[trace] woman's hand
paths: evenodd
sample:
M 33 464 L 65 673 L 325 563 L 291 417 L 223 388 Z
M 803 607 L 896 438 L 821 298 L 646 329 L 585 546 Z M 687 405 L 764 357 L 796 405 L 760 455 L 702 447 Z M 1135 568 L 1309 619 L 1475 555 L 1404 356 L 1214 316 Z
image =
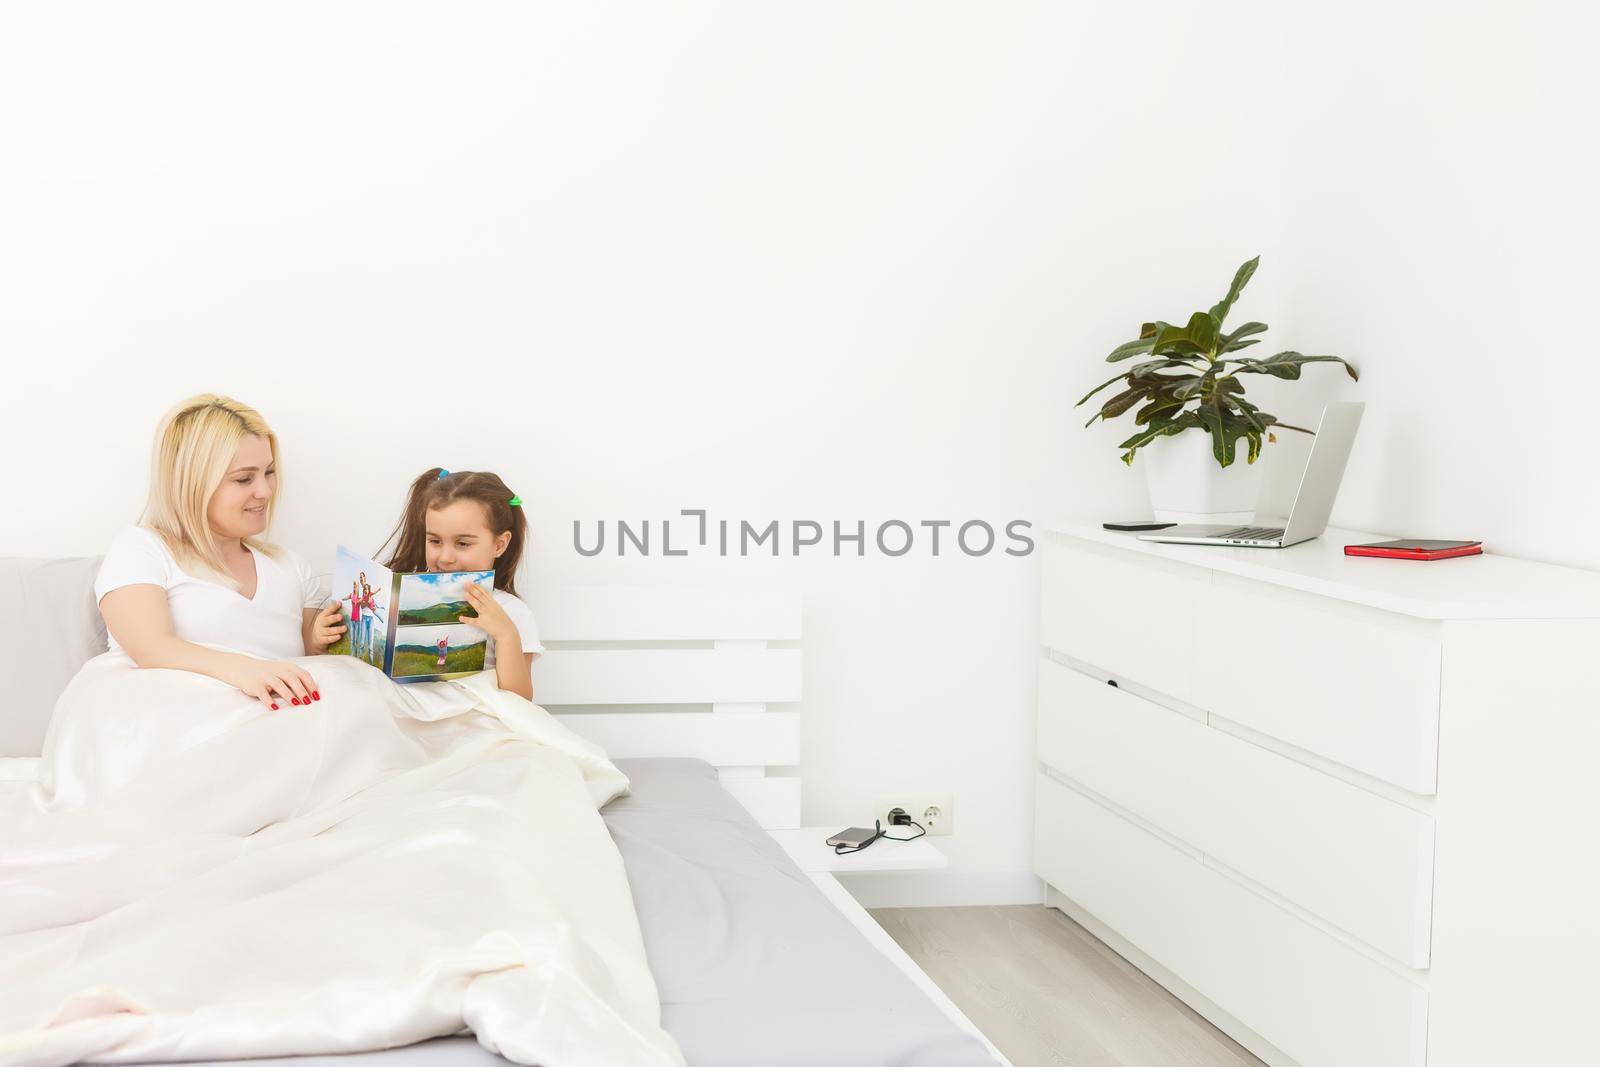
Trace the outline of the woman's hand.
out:
M 510 642 L 520 645 L 515 624 L 489 591 L 475 581 L 466 585 L 466 597 L 477 613 L 477 617 L 458 616 L 458 621 L 482 630 L 496 641 L 497 647 L 504 647 Z
M 109 591 L 100 601 L 100 609 L 110 632 L 138 667 L 189 671 L 217 679 L 256 698 L 275 710 L 280 699 L 290 703 L 307 704 L 320 698 L 314 678 L 294 663 L 264 661 L 244 654 L 215 649 L 183 640 L 174 635 L 166 590 L 159 585 L 140 583 Z M 302 635 L 308 630 L 315 609 L 303 610 Z
M 310 631 L 308 654 L 322 654 L 342 637 L 346 631 L 341 604 L 334 602 L 326 607 L 313 619 Z
M 239 667 L 225 680 L 247 694 L 256 698 L 273 710 L 278 710 L 280 700 L 296 706 L 309 704 L 320 699 L 315 680 L 307 671 L 292 662 L 258 660 L 251 658 Z

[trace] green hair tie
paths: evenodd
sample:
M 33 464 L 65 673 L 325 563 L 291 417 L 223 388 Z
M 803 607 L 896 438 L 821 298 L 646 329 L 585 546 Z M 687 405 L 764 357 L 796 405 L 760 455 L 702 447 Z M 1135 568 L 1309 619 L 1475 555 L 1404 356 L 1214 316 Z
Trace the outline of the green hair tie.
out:
M 508 502 L 510 506 L 517 507 L 522 506 L 522 501 L 519 495 L 513 495 Z

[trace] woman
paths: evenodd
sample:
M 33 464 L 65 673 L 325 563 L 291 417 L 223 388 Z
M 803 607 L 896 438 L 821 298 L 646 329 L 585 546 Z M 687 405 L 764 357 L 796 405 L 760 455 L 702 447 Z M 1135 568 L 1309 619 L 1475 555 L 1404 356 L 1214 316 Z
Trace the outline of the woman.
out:
M 58 1067 L 84 1062 L 206 1061 L 342 1053 L 394 1047 L 471 1029 L 484 1048 L 516 1063 L 558 1067 L 683 1067 L 683 1056 L 665 1030 L 621 858 L 595 809 L 627 790 L 628 780 L 599 750 L 524 698 L 496 688 L 492 676 L 401 686 L 352 656 L 330 656 L 313 665 L 328 698 L 307 714 L 272 714 L 256 701 L 317 702 L 323 694 L 297 657 L 324 649 L 343 629 L 302 560 L 263 542 L 278 486 L 275 438 L 257 413 L 225 397 L 201 396 L 179 405 L 160 426 L 145 524 L 123 532 L 106 558 L 96 589 L 116 649 L 83 665 L 55 705 L 38 780 L 0 809 L 0 1063 Z
M 107 551 L 94 588 L 113 650 L 122 649 L 139 667 L 187 670 L 219 679 L 277 709 L 279 699 L 298 706 L 321 699 L 314 678 L 290 658 L 321 653 L 345 631 L 337 602 L 324 607 L 327 597 L 305 562 L 296 553 L 260 540 L 271 522 L 279 481 L 276 437 L 257 411 L 229 397 L 205 393 L 181 402 L 163 418 L 156 435 L 148 502 L 140 524 L 123 529 Z

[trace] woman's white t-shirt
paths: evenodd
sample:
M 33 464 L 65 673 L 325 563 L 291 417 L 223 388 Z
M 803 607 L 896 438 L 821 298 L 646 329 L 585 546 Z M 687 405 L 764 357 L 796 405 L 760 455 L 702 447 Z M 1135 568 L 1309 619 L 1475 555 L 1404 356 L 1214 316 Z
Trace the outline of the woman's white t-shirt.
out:
M 498 604 L 503 608 L 516 626 L 523 653 L 534 653 L 535 662 L 545 650 L 539 638 L 533 613 L 527 604 L 513 594 L 495 588 L 493 595 Z M 485 670 L 494 669 L 496 662 L 495 641 L 491 638 L 487 643 Z
M 165 590 L 175 635 L 183 640 L 273 660 L 305 656 L 302 634 L 303 609 L 320 608 L 329 601 L 327 589 L 298 554 L 279 546 L 277 559 L 254 551 L 257 576 L 255 595 L 249 598 L 216 582 L 183 571 L 159 534 L 145 527 L 131 526 L 120 531 L 105 554 L 94 587 L 97 604 L 109 591 L 135 584 L 151 584 Z M 115 638 L 108 635 L 110 649 L 120 649 Z

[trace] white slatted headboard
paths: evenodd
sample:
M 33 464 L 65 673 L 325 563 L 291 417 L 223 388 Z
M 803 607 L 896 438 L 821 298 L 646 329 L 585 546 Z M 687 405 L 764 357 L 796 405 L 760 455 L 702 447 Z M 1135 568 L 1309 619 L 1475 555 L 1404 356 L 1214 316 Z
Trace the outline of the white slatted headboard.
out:
M 801 696 L 801 599 L 798 589 L 593 586 L 549 588 L 531 597 L 546 650 L 533 669 L 534 699 L 576 732 L 604 747 L 610 757 L 693 756 L 715 765 L 722 782 L 767 829 L 792 828 L 801 825 L 800 726 L 798 710 L 771 710 L 768 705 L 797 703 Z

